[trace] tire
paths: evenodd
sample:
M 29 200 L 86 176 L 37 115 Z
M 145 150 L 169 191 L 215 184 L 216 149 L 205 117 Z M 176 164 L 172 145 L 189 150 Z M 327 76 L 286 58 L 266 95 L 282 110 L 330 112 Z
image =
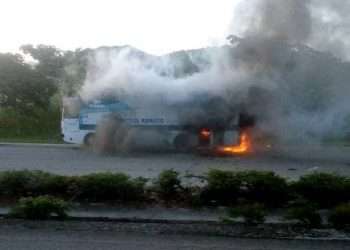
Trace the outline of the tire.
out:
M 180 134 L 176 136 L 173 142 L 173 144 L 174 146 L 177 151 L 185 152 L 191 149 L 191 138 L 190 134 L 186 133 L 180 133 Z
M 84 146 L 91 148 L 94 144 L 95 138 L 95 134 L 93 133 L 87 133 L 89 134 L 85 135 L 84 139 L 83 143 L 84 141 Z

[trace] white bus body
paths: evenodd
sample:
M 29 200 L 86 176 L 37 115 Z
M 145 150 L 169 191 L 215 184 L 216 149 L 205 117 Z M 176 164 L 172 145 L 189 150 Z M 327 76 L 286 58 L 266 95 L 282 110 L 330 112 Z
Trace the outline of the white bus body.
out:
M 177 110 L 172 107 L 163 106 L 148 108 L 135 106 L 131 107 L 124 102 L 117 101 L 109 102 L 102 102 L 97 100 L 88 104 L 83 105 L 79 98 L 64 98 L 63 103 L 63 110 L 61 126 L 63 138 L 64 142 L 78 144 L 84 144 L 88 135 L 95 133 L 96 127 L 103 118 L 111 114 L 119 116 L 127 126 L 133 128 L 150 129 L 155 129 L 165 131 L 169 142 L 173 144 L 176 137 L 180 134 L 189 134 L 185 124 L 181 124 L 177 114 L 182 110 Z M 218 142 L 229 145 L 236 144 L 239 138 L 237 126 L 238 121 L 237 116 L 231 123 L 230 128 L 220 131 L 220 139 L 216 139 L 213 132 L 210 145 L 214 144 Z M 197 140 L 198 145 L 197 131 L 191 130 L 191 140 Z

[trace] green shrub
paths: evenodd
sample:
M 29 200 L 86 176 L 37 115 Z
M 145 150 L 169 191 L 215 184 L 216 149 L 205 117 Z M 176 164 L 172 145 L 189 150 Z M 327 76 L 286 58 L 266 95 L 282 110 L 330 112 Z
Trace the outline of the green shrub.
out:
M 350 225 L 350 204 L 342 204 L 340 205 L 339 205 L 333 209 L 328 219 L 329 223 L 335 227 L 336 228 L 342 228 L 349 227 Z
M 241 190 L 241 195 L 243 199 L 254 202 L 262 203 L 268 206 L 273 206 L 271 207 L 279 206 L 288 201 L 290 192 L 289 187 L 285 179 L 279 176 L 272 172 L 246 171 L 237 173 L 237 177 L 239 178 L 242 183 Z
M 71 198 L 71 196 L 75 194 L 73 193 L 72 192 L 72 185 L 74 185 L 75 181 L 75 177 L 65 176 L 55 175 L 51 174 L 45 179 L 43 181 L 37 188 L 37 189 L 33 191 L 35 195 L 46 195 L 44 194 L 66 198 Z
M 185 194 L 184 201 L 186 205 L 194 209 L 199 209 L 204 205 L 202 200 L 201 199 L 201 193 L 202 189 L 199 187 L 197 186 L 193 186 L 195 187 L 186 188 L 184 194 Z
M 155 179 L 154 186 L 155 190 L 161 199 L 168 200 L 173 200 L 178 198 L 179 194 L 179 192 L 183 190 L 182 186 L 181 185 L 181 181 L 179 177 L 179 173 L 173 170 L 166 170 L 161 172 L 156 180 Z
M 60 199 L 55 198 L 47 196 L 40 196 L 33 198 L 32 197 L 26 198 L 21 198 L 16 206 L 11 209 L 10 213 L 10 217 L 28 219 L 39 220 L 43 220 L 48 219 L 53 217 L 63 219 L 67 217 L 67 211 L 69 207 L 67 203 Z
M 235 172 L 228 171 L 214 170 L 210 170 L 207 176 L 207 180 L 208 184 L 203 190 L 201 194 L 201 199 L 204 204 L 211 204 L 214 202 L 219 205 L 228 205 L 233 204 L 237 201 L 240 189 L 242 183 L 240 179 Z
M 21 171 L 9 171 L 1 172 L 0 177 L 0 190 L 2 195 L 10 197 L 18 197 L 31 195 L 34 185 L 38 185 L 41 180 L 42 171 L 38 171 L 34 172 L 34 171 L 23 170 Z
M 345 177 L 339 176 L 334 174 L 320 173 L 314 173 L 302 177 L 296 182 L 292 185 L 298 195 L 322 207 L 330 207 L 342 203 L 348 202 L 350 197 L 350 181 Z
M 136 179 L 132 179 L 127 175 L 120 173 L 95 173 L 84 176 L 78 177 L 76 181 L 76 186 L 77 194 L 76 199 L 84 199 L 89 201 L 93 201 L 97 202 L 102 201 L 139 201 L 144 199 L 144 190 L 145 180 L 140 178 Z
M 67 196 L 69 189 L 69 177 L 60 176 L 40 171 L 20 170 L 22 171 L 6 171 L 0 173 L 0 194 L 6 197 L 12 197 L 17 198 L 25 196 L 52 195 L 59 196 Z
M 253 203 L 255 204 L 249 204 L 241 205 L 237 207 L 231 208 L 228 213 L 229 217 L 229 218 L 233 218 L 242 217 L 247 224 L 259 224 L 264 222 L 267 213 L 264 206 L 263 205 L 258 203 Z
M 298 221 L 298 223 L 304 226 L 311 227 L 320 227 L 322 223 L 322 219 L 320 215 L 317 210 L 316 206 L 312 204 L 308 204 L 307 202 L 302 202 L 298 204 L 296 204 L 287 210 L 287 214 L 285 215 L 285 219 L 290 220 L 294 220 Z

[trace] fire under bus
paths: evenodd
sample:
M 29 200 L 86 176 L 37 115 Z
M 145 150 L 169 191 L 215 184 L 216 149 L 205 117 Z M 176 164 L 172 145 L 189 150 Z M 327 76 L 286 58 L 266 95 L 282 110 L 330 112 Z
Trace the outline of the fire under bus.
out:
M 203 112 L 198 112 L 198 107 L 193 108 L 190 104 L 178 105 L 159 105 L 150 107 L 142 105 L 139 101 L 131 100 L 121 101 L 113 99 L 111 100 L 96 100 L 86 103 L 77 97 L 63 99 L 63 111 L 61 125 L 62 135 L 65 142 L 90 146 L 102 140 L 105 145 L 122 144 L 127 136 L 131 138 L 130 134 L 138 134 L 132 139 L 134 144 L 141 144 L 147 140 L 142 136 L 151 131 L 156 132 L 158 138 L 160 136 L 172 147 L 183 152 L 188 151 L 195 151 L 201 154 L 230 155 L 246 154 L 252 150 L 248 126 L 252 124 L 247 121 L 247 116 L 243 115 L 238 112 L 230 112 L 229 115 L 220 115 L 220 112 Z

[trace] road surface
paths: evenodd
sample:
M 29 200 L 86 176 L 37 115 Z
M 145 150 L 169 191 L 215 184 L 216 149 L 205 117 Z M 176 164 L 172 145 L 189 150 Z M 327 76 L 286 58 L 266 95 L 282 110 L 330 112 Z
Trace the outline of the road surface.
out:
M 278 152 L 270 152 L 258 155 L 254 155 L 243 157 L 228 157 L 224 158 L 204 157 L 192 154 L 166 153 L 138 153 L 120 156 L 110 156 L 98 154 L 93 152 L 75 147 L 44 145 L 30 145 L 26 146 L 20 145 L 8 145 L 2 144 L 0 147 L 0 171 L 5 170 L 18 170 L 22 169 L 37 170 L 42 170 L 60 174 L 71 175 L 78 175 L 101 171 L 120 172 L 126 173 L 134 177 L 138 176 L 153 177 L 159 174 L 162 170 L 169 169 L 173 169 L 185 174 L 192 174 L 199 175 L 205 173 L 212 168 L 227 170 L 270 170 L 287 177 L 294 178 L 315 171 L 333 172 L 345 175 L 350 175 L 350 147 L 316 148 L 294 148 L 282 149 Z

